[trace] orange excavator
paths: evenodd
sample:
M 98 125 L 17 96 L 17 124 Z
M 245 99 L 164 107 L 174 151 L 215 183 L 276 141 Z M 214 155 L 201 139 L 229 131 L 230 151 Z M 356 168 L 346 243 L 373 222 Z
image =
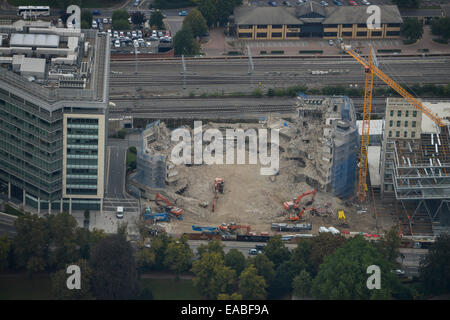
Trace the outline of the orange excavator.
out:
M 291 216 L 288 218 L 292 221 L 296 221 L 301 220 L 304 213 L 308 211 L 312 211 L 313 214 L 317 212 L 316 208 L 312 207 L 308 208 L 305 208 L 300 211 L 297 215 Z
M 218 197 L 219 192 L 222 193 L 224 192 L 224 180 L 221 178 L 215 178 L 214 181 L 214 195 L 212 208 L 212 212 L 214 212 L 216 208 Z
M 295 199 L 291 201 L 286 201 L 283 205 L 285 209 L 289 212 L 294 212 L 295 214 L 294 216 L 290 216 L 290 221 L 295 221 L 300 220 L 303 214 L 306 210 L 317 210 L 314 208 L 309 208 L 307 209 L 302 205 L 301 200 L 305 197 L 309 195 L 311 195 L 311 200 L 305 203 L 305 205 L 312 205 L 314 202 L 315 197 L 317 190 L 315 189 L 312 190 L 304 193 L 299 196 Z M 299 207 L 302 206 L 302 209 Z
M 217 227 L 219 229 L 224 232 L 231 233 L 235 232 L 239 229 L 246 229 L 246 234 L 249 234 L 251 230 L 251 226 L 247 225 L 238 225 L 234 223 L 226 224 L 227 223 L 223 223 Z
M 166 211 L 176 216 L 176 217 L 180 217 L 183 212 L 183 209 L 173 206 L 173 205 L 167 198 L 162 195 L 158 193 L 156 193 L 155 200 L 156 204 L 159 205 L 158 200 L 159 199 L 163 200 L 166 204 L 164 207 L 165 207 Z

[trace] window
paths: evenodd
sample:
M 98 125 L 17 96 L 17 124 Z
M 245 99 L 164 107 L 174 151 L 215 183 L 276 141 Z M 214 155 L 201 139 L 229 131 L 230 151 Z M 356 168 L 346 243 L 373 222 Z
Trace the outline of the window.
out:
M 352 32 L 342 32 L 342 36 L 344 37 L 348 36 L 352 36 Z
M 351 28 L 354 26 L 351 24 L 343 24 L 342 27 L 345 28 Z
M 390 112 L 390 116 L 393 117 L 394 116 L 394 112 L 392 109 Z
M 396 131 L 396 137 L 400 137 L 400 131 Z
M 357 32 L 357 36 L 367 36 L 367 32 L 363 31 L 365 32 Z
M 411 134 L 411 138 L 415 138 L 415 131 L 412 131 Z
M 387 27 L 400 27 L 400 24 L 398 23 L 389 23 L 388 22 Z
M 416 127 L 416 121 L 412 121 L 412 127 Z
M 260 29 L 266 29 L 267 27 L 267 25 L 257 25 L 257 28 Z
M 380 37 L 382 36 L 382 32 L 380 31 L 372 31 L 371 35 L 374 37 Z
M 408 121 L 405 121 L 405 127 L 408 127 Z
M 282 25 L 272 25 L 272 29 L 281 29 L 282 27 Z
M 387 31 L 386 34 L 388 36 L 398 36 L 400 35 L 400 31 Z
M 398 110 L 397 115 L 399 117 L 401 117 L 402 112 L 400 111 L 402 110 Z
M 324 28 L 337 28 L 337 24 L 326 24 L 328 25 L 324 25 Z
M 397 121 L 396 126 L 399 127 L 400 127 L 401 123 L 401 121 Z
M 405 117 L 408 117 L 409 116 L 409 112 L 407 109 L 405 112 Z
M 286 37 L 299 37 L 299 33 L 297 32 L 287 32 L 286 35 Z
M 367 26 L 367 24 L 364 23 L 356 25 L 360 28 L 366 28 Z
M 252 38 L 252 33 L 239 33 L 239 38 Z
M 253 25 L 239 25 L 239 29 L 252 29 L 253 27 Z
M 393 125 L 393 120 L 390 120 L 389 122 L 389 126 L 392 127 Z
M 257 37 L 259 38 L 263 37 L 267 37 L 267 33 L 257 33 Z
M 278 33 L 272 33 L 272 38 L 280 37 L 281 38 L 282 37 L 282 33 L 280 32 Z
M 404 131 L 404 136 L 406 139 L 407 135 L 407 131 Z
M 327 37 L 335 37 L 337 36 L 337 32 L 324 32 L 324 36 Z
M 417 111 L 413 111 L 413 117 L 416 117 L 417 115 Z
M 392 137 L 392 131 L 389 131 L 389 135 L 387 136 Z
M 295 24 L 293 25 L 287 25 L 287 28 L 293 28 L 294 29 L 299 28 L 302 26 L 300 25 Z

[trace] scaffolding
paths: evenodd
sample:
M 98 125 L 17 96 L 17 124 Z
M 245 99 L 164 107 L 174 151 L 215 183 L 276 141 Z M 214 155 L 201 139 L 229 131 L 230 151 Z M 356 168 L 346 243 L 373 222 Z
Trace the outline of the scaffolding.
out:
M 395 194 L 397 200 L 400 200 L 406 212 L 406 206 L 414 207 L 412 214 L 408 214 L 410 225 L 414 220 L 417 214 L 426 213 L 432 223 L 438 221 L 439 217 L 446 218 L 450 212 L 450 149 L 449 138 L 450 132 L 449 126 L 441 127 L 440 133 L 433 133 L 421 134 L 420 139 L 406 140 L 397 139 L 389 142 L 392 145 L 394 154 L 392 175 Z M 446 217 L 442 217 L 445 213 Z

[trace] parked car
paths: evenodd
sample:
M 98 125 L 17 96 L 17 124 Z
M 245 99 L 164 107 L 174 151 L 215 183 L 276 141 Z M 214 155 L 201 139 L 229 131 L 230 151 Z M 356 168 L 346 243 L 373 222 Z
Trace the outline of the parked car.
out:
M 135 0 L 134 5 L 135 7 L 139 6 L 140 2 L 140 0 Z
M 97 15 L 101 15 L 101 12 L 98 10 L 93 10 L 92 13 L 92 15 L 96 16 Z
M 340 1 L 336 0 L 333 0 L 333 3 L 338 6 L 343 6 L 343 5 Z
M 118 207 L 117 208 L 117 212 L 116 214 L 117 218 L 122 219 L 124 215 L 124 208 L 120 206 Z
M 268 4 L 273 7 L 277 7 L 278 6 L 276 2 L 272 1 L 269 1 Z
M 357 3 L 353 0 L 349 0 L 349 4 L 353 6 L 357 6 Z
M 326 7 L 329 5 L 326 1 L 322 1 L 320 2 L 321 6 Z
M 122 31 L 119 32 L 119 37 L 123 38 L 124 36 L 124 32 Z
M 257 255 L 258 254 L 258 250 L 254 249 L 250 249 L 248 253 L 250 254 L 248 255 Z
M 120 47 L 120 41 L 119 40 L 115 40 L 114 45 L 117 49 L 118 48 Z
M 119 31 L 114 31 L 113 35 L 114 35 L 115 38 L 118 38 L 119 37 L 118 32 Z
M 183 10 L 179 12 L 178 15 L 181 16 L 187 16 L 187 11 L 185 10 Z
M 367 6 L 371 5 L 370 4 L 370 2 L 366 0 L 362 0 L 361 3 Z
M 334 42 L 331 38 L 328 42 L 329 45 L 332 46 L 334 45 Z
M 132 31 L 131 34 L 132 37 L 137 37 L 137 35 L 136 31 Z
M 94 19 L 92 22 L 92 28 L 95 29 L 97 28 L 97 23 Z
M 103 18 L 103 23 L 106 24 L 108 23 L 108 19 L 107 18 Z

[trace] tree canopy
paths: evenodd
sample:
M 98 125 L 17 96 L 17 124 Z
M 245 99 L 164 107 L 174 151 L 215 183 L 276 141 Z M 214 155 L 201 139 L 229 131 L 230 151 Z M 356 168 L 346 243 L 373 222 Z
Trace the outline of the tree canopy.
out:
M 130 243 L 126 241 L 125 237 L 120 234 L 108 235 L 108 236 L 100 241 L 94 249 L 91 256 L 90 262 L 90 266 L 92 270 L 92 287 L 94 296 L 99 299 L 131 299 L 136 297 L 139 292 L 139 288 L 135 258 Z
M 261 276 L 258 275 L 257 270 L 252 264 L 242 272 L 239 278 L 239 290 L 242 295 L 242 298 L 246 300 L 261 300 L 265 299 L 267 294 L 265 290 L 267 286 L 265 279 Z
M 193 33 L 191 29 L 187 27 L 184 27 L 176 33 L 173 39 L 174 50 L 174 54 L 178 56 L 185 55 L 194 55 L 199 53 L 200 47 L 198 43 L 194 38 Z
M 198 37 L 203 35 L 204 34 L 208 31 L 208 27 L 205 19 L 202 15 L 200 11 L 196 9 L 192 9 L 184 19 L 183 22 L 183 26 L 189 27 L 192 32 L 194 37 Z
M 446 40 L 450 38 L 450 17 L 442 17 L 438 19 L 434 19 L 432 23 L 432 34 L 440 36 L 444 39 L 446 39 Z
M 269 259 L 270 260 L 275 264 L 275 267 L 279 266 L 281 263 L 289 259 L 290 254 L 288 249 L 283 242 L 280 235 L 276 235 L 276 236 L 271 237 L 267 243 L 264 252 Z
M 339 248 L 331 255 L 326 257 L 317 274 L 313 281 L 311 292 L 314 298 L 321 299 L 344 299 L 348 300 L 363 299 L 388 299 L 392 297 L 393 292 L 398 285 L 398 280 L 394 274 L 390 271 L 393 267 L 373 244 L 365 240 L 362 237 L 358 236 L 351 239 L 343 246 Z M 379 266 L 381 274 L 381 289 L 368 290 L 367 286 L 367 280 L 370 276 L 367 272 L 367 268 L 372 265 Z
M 325 257 L 332 254 L 335 250 L 341 246 L 346 243 L 346 238 L 340 235 L 334 235 L 330 233 L 320 233 L 319 235 L 311 239 L 311 245 L 312 243 L 310 254 L 310 261 L 312 265 L 313 269 L 313 275 L 317 274 L 319 267 L 322 263 Z
M 392 0 L 393 4 L 399 5 L 398 6 L 398 7 L 403 8 L 419 8 L 421 3 L 421 0 Z
M 193 255 L 192 249 L 190 247 L 185 236 L 183 236 L 179 239 L 172 239 L 168 245 L 166 250 L 164 263 L 168 269 L 175 272 L 177 276 L 181 273 L 187 271 L 191 268 Z
M 227 266 L 231 268 L 236 271 L 236 275 L 239 276 L 246 266 L 246 259 L 244 255 L 238 250 L 234 248 L 229 251 L 225 254 L 225 258 L 224 260 L 225 266 Z
M 150 17 L 150 21 L 149 22 L 151 27 L 155 27 L 159 30 L 164 29 L 164 24 L 163 20 L 164 18 L 162 13 L 158 10 L 152 12 Z
M 140 24 L 145 22 L 146 20 L 145 16 L 142 12 L 138 11 L 134 12 L 133 12 L 131 16 L 132 23 L 135 25 L 140 25 Z
M 0 237 L 0 272 L 8 268 L 9 264 L 9 260 L 11 249 L 11 242 L 8 238 L 7 236 L 4 236 Z
M 413 41 L 417 40 L 421 38 L 423 33 L 423 26 L 421 22 L 416 18 L 405 18 L 403 23 L 401 27 L 401 34 L 408 39 L 408 40 Z
M 56 272 L 52 274 L 51 279 L 52 290 L 52 294 L 55 299 L 64 300 L 82 300 L 93 299 L 91 291 L 92 272 L 87 261 L 85 260 L 79 260 L 73 264 L 80 267 L 80 276 L 81 285 L 80 289 L 71 289 L 71 290 L 67 288 L 67 280 L 70 275 L 66 273 L 67 267 Z
M 292 286 L 293 288 L 293 293 L 296 297 L 305 298 L 310 296 L 310 292 L 312 283 L 312 278 L 310 274 L 306 270 L 302 270 L 298 275 L 294 277 Z

